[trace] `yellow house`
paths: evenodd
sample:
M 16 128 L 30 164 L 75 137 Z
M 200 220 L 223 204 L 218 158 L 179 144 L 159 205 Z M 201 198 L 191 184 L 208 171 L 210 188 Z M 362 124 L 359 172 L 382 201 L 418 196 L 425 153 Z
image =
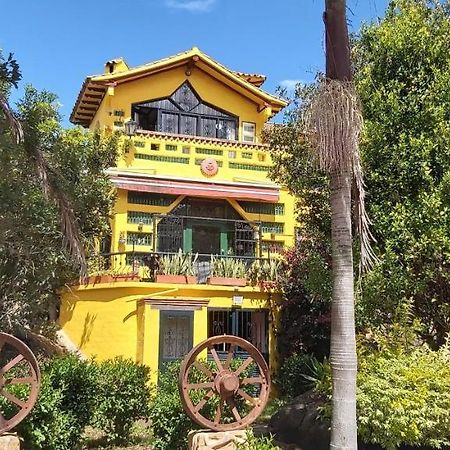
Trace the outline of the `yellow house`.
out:
M 232 71 L 194 47 L 186 52 L 135 68 L 129 68 L 123 59 L 107 61 L 103 75 L 86 77 L 71 115 L 71 122 L 92 129 L 120 130 L 124 132 L 122 151 L 116 166 L 109 169 L 110 179 L 117 190 L 117 201 L 111 225 L 111 237 L 102 243 L 99 271 L 87 284 L 72 287 L 63 293 L 60 320 L 64 334 L 83 354 L 101 359 L 122 355 L 147 364 L 156 378 L 158 371 L 165 362 L 182 357 L 198 342 L 218 334 L 233 334 L 252 341 L 274 366 L 273 318 L 268 305 L 280 295 L 262 286 L 228 279 L 219 270 L 240 273 L 271 258 L 294 242 L 294 202 L 285 189 L 269 180 L 266 175 L 272 159 L 261 139 L 261 132 L 266 122 L 286 105 L 285 101 L 262 91 L 265 76 Z M 176 263 L 183 259 L 193 277 L 184 276 L 177 280 L 160 277 L 177 270 Z

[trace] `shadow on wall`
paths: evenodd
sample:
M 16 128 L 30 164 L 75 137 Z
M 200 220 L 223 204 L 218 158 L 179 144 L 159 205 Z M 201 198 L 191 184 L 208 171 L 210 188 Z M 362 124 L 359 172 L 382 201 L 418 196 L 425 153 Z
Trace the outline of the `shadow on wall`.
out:
M 80 350 L 89 342 L 90 338 L 97 315 L 93 315 L 89 313 L 88 313 L 85 318 L 84 324 L 83 331 L 80 342 Z

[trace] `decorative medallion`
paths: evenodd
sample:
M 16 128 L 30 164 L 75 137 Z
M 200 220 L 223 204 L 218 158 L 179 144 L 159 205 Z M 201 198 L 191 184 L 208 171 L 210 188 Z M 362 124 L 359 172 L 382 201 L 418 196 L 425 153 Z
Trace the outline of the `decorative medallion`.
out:
M 202 174 L 208 177 L 210 177 L 215 176 L 218 172 L 218 164 L 216 160 L 212 158 L 207 158 L 202 161 L 200 167 Z

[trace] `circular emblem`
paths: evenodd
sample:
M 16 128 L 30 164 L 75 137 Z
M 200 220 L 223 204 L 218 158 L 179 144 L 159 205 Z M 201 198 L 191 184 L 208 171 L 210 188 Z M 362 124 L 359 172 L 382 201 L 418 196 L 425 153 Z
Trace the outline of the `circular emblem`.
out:
M 206 177 L 211 177 L 217 174 L 218 170 L 218 164 L 216 160 L 211 158 L 207 158 L 201 162 L 200 168 L 203 175 L 208 176 Z

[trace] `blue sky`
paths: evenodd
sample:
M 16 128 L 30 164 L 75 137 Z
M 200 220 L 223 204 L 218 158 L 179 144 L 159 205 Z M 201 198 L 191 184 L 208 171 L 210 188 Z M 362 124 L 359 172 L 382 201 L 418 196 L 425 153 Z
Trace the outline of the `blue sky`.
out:
M 88 75 L 102 73 L 104 62 L 122 55 L 130 66 L 146 63 L 196 46 L 215 59 L 232 69 L 247 72 L 265 74 L 268 78 L 264 86 L 266 90 L 273 93 L 278 85 L 290 86 L 298 80 L 307 82 L 313 79 L 315 72 L 324 68 L 323 26 L 322 15 L 324 0 L 64 0 L 4 0 L 2 7 L 3 20 L 0 29 L 0 46 L 5 54 L 13 52 L 20 65 L 23 75 L 22 90 L 25 83 L 30 83 L 39 89 L 47 89 L 59 95 L 65 126 L 83 80 Z M 358 31 L 361 22 L 369 22 L 383 16 L 388 0 L 348 0 L 348 18 L 351 31 Z

